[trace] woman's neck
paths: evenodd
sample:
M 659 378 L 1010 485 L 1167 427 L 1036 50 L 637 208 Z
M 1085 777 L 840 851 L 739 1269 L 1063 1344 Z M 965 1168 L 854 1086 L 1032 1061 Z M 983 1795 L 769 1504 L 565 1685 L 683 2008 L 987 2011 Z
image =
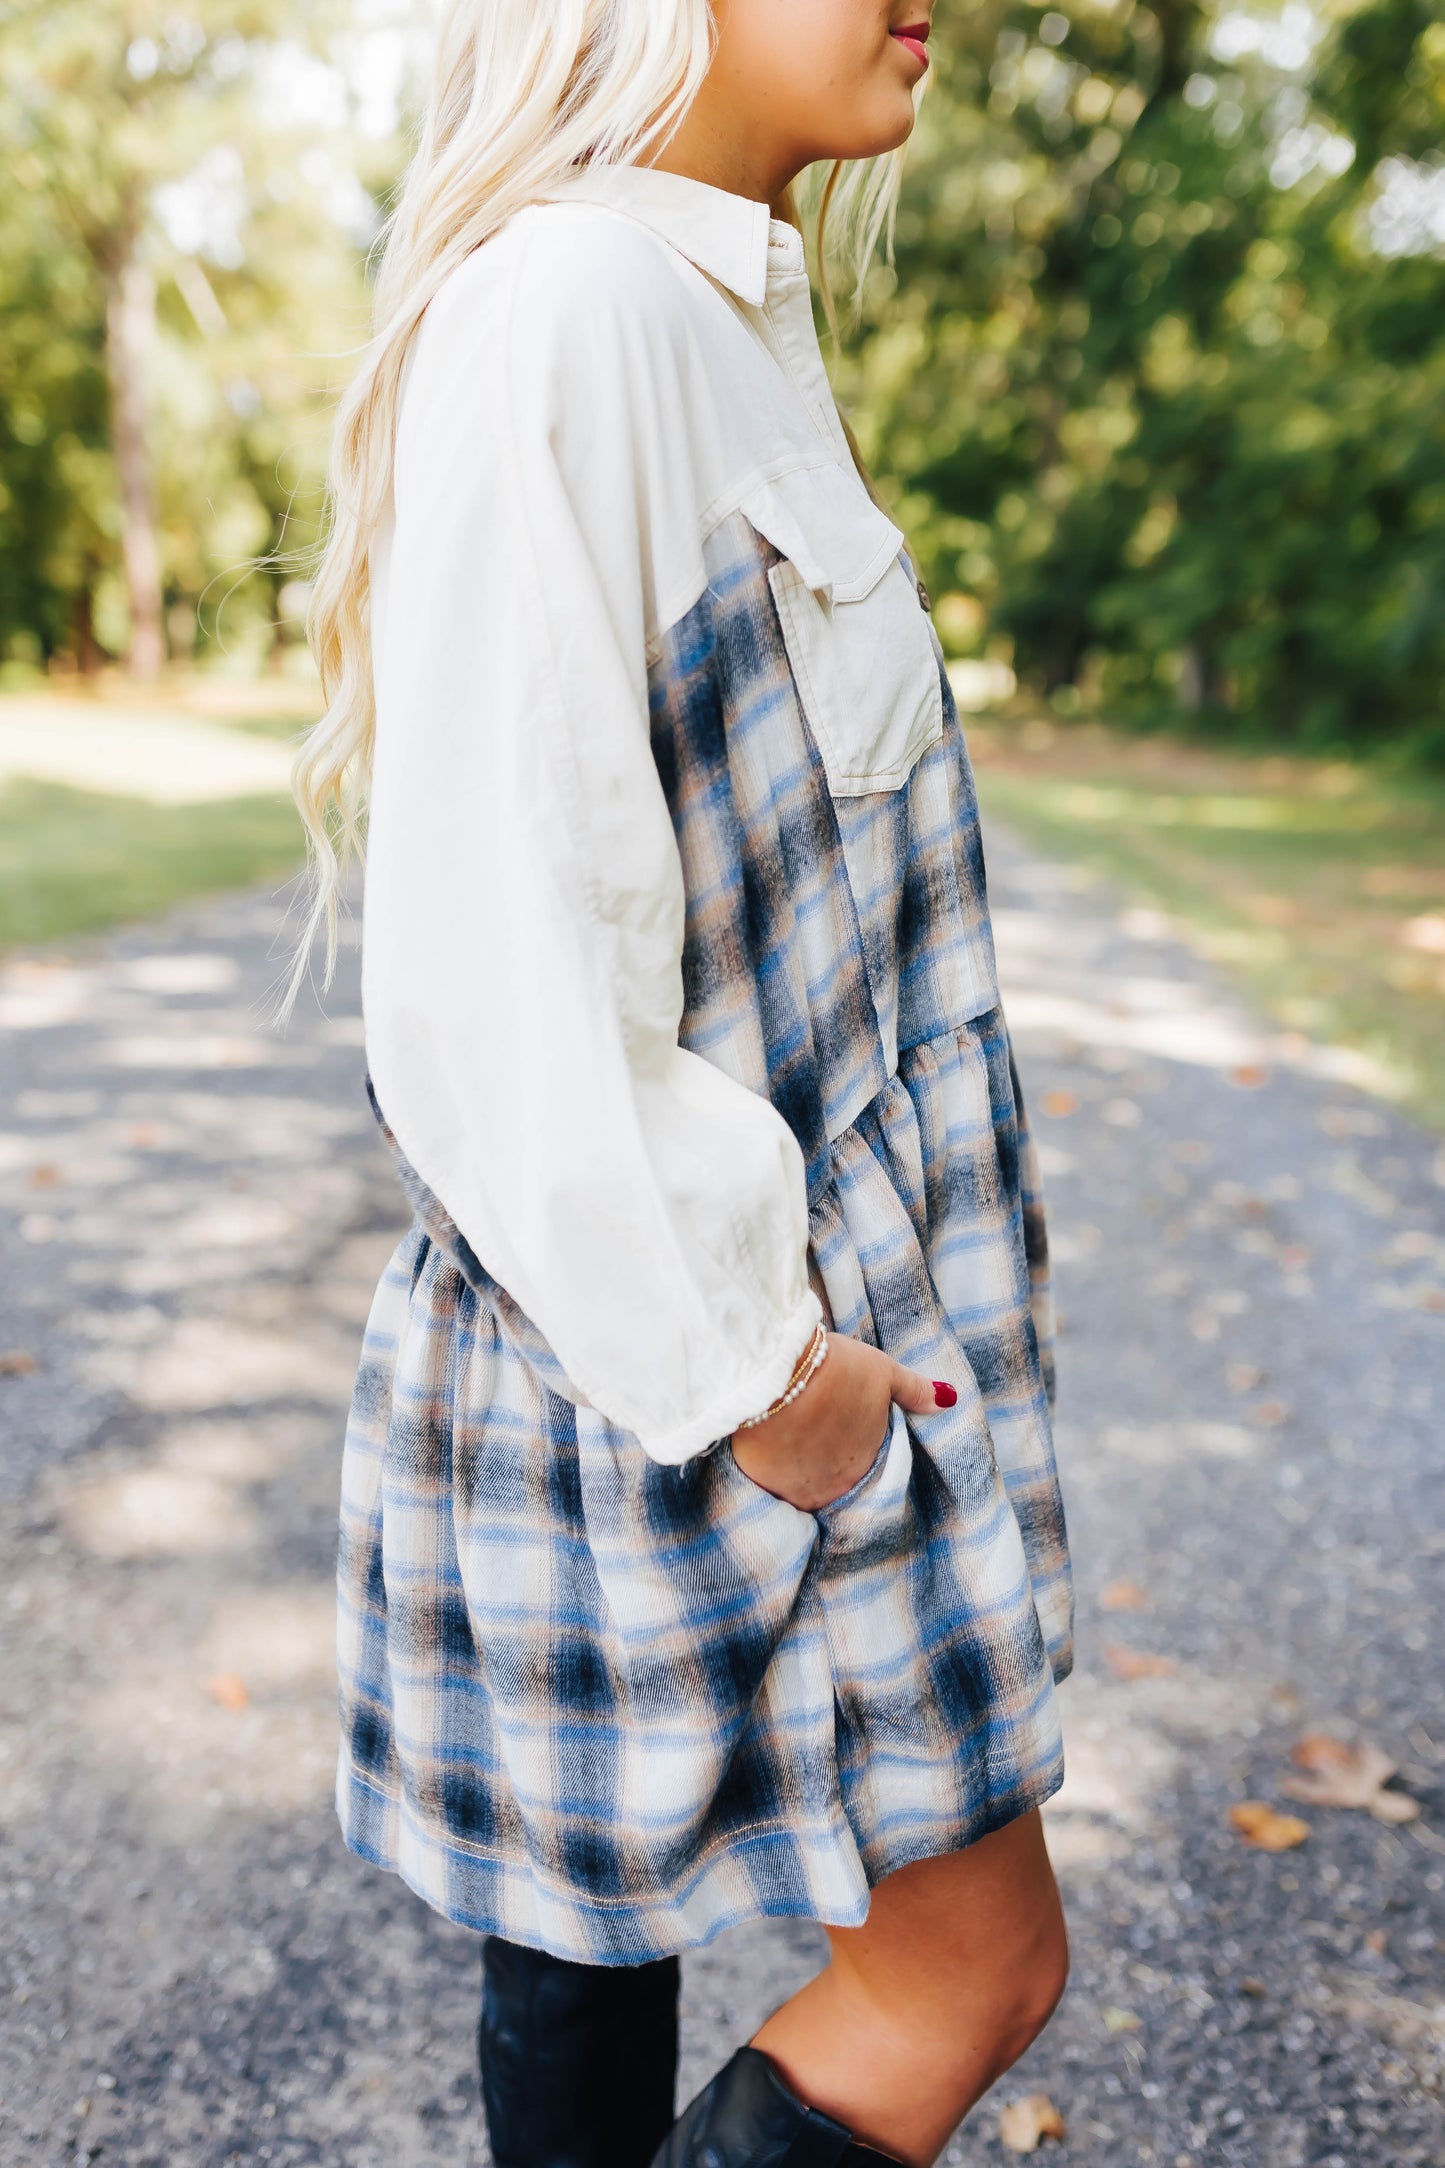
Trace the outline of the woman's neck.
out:
M 799 169 L 763 127 L 739 124 L 736 115 L 710 93 L 711 77 L 664 149 L 649 163 L 658 170 L 675 173 L 753 201 L 767 202 L 775 217 L 783 217 L 786 192 Z

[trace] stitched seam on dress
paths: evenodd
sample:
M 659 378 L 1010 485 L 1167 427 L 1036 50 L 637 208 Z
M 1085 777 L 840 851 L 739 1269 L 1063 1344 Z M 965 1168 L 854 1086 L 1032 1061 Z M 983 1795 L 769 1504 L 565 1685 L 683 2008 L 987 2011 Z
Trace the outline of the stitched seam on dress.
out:
M 358 1771 L 353 1781 L 376 1790 L 381 1797 L 398 1805 L 418 1825 L 433 1845 L 480 1861 L 497 1863 L 524 1873 L 575 1904 L 579 1895 L 576 1886 L 523 1850 L 514 1852 L 499 1848 L 489 1849 L 447 1827 L 442 1835 L 435 1835 L 417 1809 L 411 1807 L 404 1792 L 391 1793 L 373 1784 L 370 1778 Z M 693 1866 L 685 1880 L 694 1886 L 715 1859 L 726 1854 L 738 1838 L 761 1832 L 792 1840 L 798 1835 L 799 1823 L 779 1817 L 730 1826 L 726 1834 L 713 1838 L 705 1848 L 692 1855 Z M 651 1897 L 634 1892 L 616 1895 L 584 1892 L 583 1903 L 596 1908 L 624 1907 L 630 1910 L 661 1909 L 678 1901 L 661 1887 Z M 803 1826 L 821 1836 L 835 1839 L 837 1832 L 834 1823 L 820 1819 Z
M 818 470 L 839 463 L 826 457 L 788 452 L 749 468 L 741 479 L 733 482 L 714 495 L 698 514 L 699 546 L 702 551 L 725 521 L 744 508 L 744 499 L 759 485 L 784 481 L 795 473 Z M 691 582 L 681 592 L 680 600 L 658 606 L 659 625 L 646 642 L 646 659 L 650 668 L 660 659 L 668 637 L 709 589 L 705 563 L 701 583 Z
M 807 455 L 791 450 L 754 466 L 740 479 L 718 492 L 700 513 L 700 526 L 704 543 L 723 521 L 741 508 L 746 495 L 758 485 L 785 481 L 795 473 L 819 471 L 832 467 L 842 472 L 839 462 L 824 450 Z
M 345 1754 L 347 1783 L 371 1792 L 385 1803 L 405 1807 L 405 1792 L 399 1787 L 394 1789 L 375 1778 L 370 1772 L 363 1770 L 348 1749 Z
M 698 514 L 700 546 L 704 549 L 718 529 L 735 513 L 746 510 L 746 498 L 757 486 L 784 482 L 797 473 L 832 470 L 847 474 L 847 469 L 824 449 L 819 454 L 781 453 L 748 469 L 744 475 L 716 493 Z M 690 584 L 682 591 L 686 600 L 659 606 L 659 625 L 647 641 L 648 661 L 656 661 L 668 635 L 708 589 L 705 572 L 702 587 Z M 887 561 L 894 562 L 898 553 L 894 547 Z
M 894 1065 L 877 1089 L 837 1128 L 826 1131 L 829 1147 L 847 1136 L 895 1083 L 907 1088 L 902 1072 L 904 1057 L 920 1053 L 932 1053 L 933 1049 L 944 1046 L 956 1048 L 965 1035 L 972 1038 L 994 1019 L 1002 1019 L 1002 1004 L 996 1000 L 991 1007 L 920 1040 L 911 1040 L 899 1048 Z M 818 1192 L 821 1197 L 831 1185 L 831 1177 Z

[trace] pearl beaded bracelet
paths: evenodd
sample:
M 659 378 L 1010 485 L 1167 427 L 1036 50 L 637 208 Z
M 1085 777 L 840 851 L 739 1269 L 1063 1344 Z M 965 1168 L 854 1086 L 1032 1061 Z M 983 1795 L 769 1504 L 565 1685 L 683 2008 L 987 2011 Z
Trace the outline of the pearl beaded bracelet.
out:
M 785 1391 L 760 1414 L 744 1420 L 735 1426 L 738 1431 L 757 1426 L 797 1399 L 820 1367 L 828 1352 L 828 1337 L 826 1327 L 820 1322 L 815 1328 L 813 1336 L 803 1354 Z

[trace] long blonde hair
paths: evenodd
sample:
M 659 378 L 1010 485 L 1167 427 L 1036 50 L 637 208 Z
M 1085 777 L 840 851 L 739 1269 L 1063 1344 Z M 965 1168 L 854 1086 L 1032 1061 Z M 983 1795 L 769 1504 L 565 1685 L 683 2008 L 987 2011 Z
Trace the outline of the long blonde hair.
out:
M 421 317 L 450 275 L 519 209 L 543 196 L 578 166 L 647 163 L 668 141 L 704 81 L 715 44 L 711 0 L 452 0 L 442 26 L 433 84 L 419 143 L 389 222 L 375 298 L 375 329 L 338 410 L 329 481 L 327 536 L 311 599 L 307 629 L 327 705 L 297 753 L 292 784 L 308 838 L 311 884 L 306 920 L 280 1011 L 288 1012 L 307 973 L 315 934 L 326 929 L 325 985 L 335 970 L 342 875 L 349 859 L 360 856 L 374 741 L 374 696 L 370 649 L 368 553 L 388 496 L 403 367 Z M 816 262 L 828 321 L 838 327 L 823 248 L 824 222 L 832 215 L 859 284 L 881 236 L 890 234 L 902 153 L 828 169 L 817 189 Z

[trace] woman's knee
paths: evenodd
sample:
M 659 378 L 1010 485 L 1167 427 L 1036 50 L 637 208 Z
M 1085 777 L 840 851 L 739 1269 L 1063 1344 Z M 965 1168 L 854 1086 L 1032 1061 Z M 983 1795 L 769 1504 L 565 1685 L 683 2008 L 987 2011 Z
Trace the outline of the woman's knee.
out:
M 971 2106 L 1041 2034 L 1064 1991 L 1068 1968 L 1067 1939 L 1056 1887 L 1035 1817 L 963 1852 L 902 1869 L 877 1886 L 869 1919 L 861 1928 L 828 1930 L 834 1962 L 765 2024 L 753 2044 L 774 2059 L 796 2091 L 886 2152 L 907 2160 L 932 2158 Z
M 998 2014 L 997 2075 L 1010 2067 L 1044 2031 L 1064 1995 L 1069 1973 L 1069 1948 L 1063 1916 L 1057 1914 L 1043 1925 L 1005 1976 Z
M 1012 2065 L 1043 2032 L 1065 1992 L 1069 1966 L 1068 1940 L 1062 1912 L 1055 1900 L 1038 1906 L 1028 1918 L 1012 1923 L 1012 1931 L 1001 1933 L 985 1957 L 971 1936 L 955 1957 L 952 1951 L 938 1965 L 932 1984 L 934 2035 L 943 2059 L 981 2054 L 991 2073 L 990 2082 Z
M 916 1970 L 905 1988 L 896 1976 L 879 1979 L 867 1965 L 850 1964 L 851 1951 L 836 1951 L 832 1972 L 841 2004 L 861 2032 L 870 2031 L 876 2053 L 911 2071 L 915 2080 L 948 2092 L 958 2080 L 969 2090 L 982 2090 L 1012 2065 L 1043 2032 L 1064 1994 L 1069 1968 L 1067 1933 L 1056 1905 L 1012 1933 L 1001 1934 L 984 1953 L 971 1936 L 935 1936 L 930 1947 L 919 1949 Z

